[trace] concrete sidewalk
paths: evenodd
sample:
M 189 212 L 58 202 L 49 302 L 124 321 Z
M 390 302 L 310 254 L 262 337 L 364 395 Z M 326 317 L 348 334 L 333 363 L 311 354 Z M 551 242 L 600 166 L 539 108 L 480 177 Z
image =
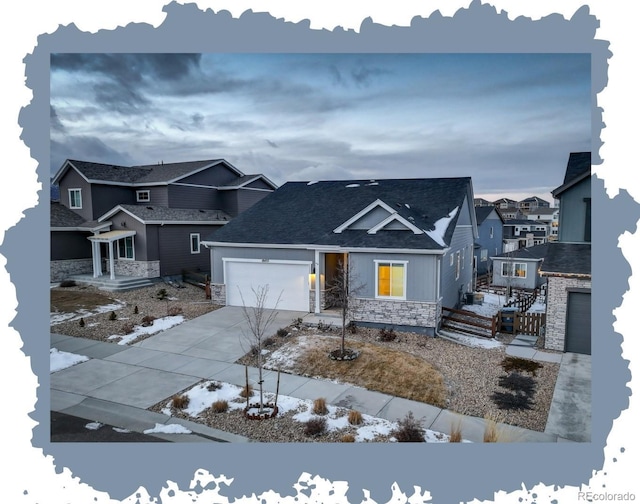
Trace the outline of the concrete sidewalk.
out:
M 157 424 L 181 423 L 192 431 L 192 435 L 164 434 L 164 438 L 180 441 L 204 441 L 247 442 L 244 438 L 191 422 L 149 411 L 149 407 L 205 379 L 221 381 L 243 386 L 245 382 L 245 367 L 233 363 L 245 353 L 241 343 L 246 323 L 239 308 L 225 307 L 174 327 L 131 346 L 120 345 L 55 334 L 51 334 L 51 348 L 87 356 L 90 360 L 51 374 L 51 409 L 94 421 L 102 422 L 139 432 L 152 428 Z M 481 443 L 486 423 L 482 418 L 464 416 L 423 403 L 395 397 L 354 386 L 281 373 L 279 394 L 310 400 L 323 396 L 329 404 L 356 409 L 363 413 L 395 421 L 412 411 L 416 418 L 422 418 L 424 427 L 448 434 L 453 424 L 459 422 L 465 439 Z M 571 432 L 560 424 L 543 433 L 506 425 L 499 425 L 507 439 L 518 442 L 554 442 L 568 440 L 562 435 Z M 296 312 L 281 312 L 272 327 L 284 327 L 298 317 L 303 318 L 308 314 Z M 268 370 L 265 374 L 265 390 L 275 393 L 277 372 Z M 258 370 L 249 368 L 250 375 L 255 376 Z M 557 399 L 568 400 L 566 394 Z

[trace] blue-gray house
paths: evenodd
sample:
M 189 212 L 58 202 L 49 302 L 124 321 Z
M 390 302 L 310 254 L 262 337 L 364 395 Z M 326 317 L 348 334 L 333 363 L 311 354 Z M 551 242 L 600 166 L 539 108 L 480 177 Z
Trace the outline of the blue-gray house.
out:
M 477 275 L 483 275 L 491 271 L 491 257 L 501 254 L 503 250 L 503 230 L 504 220 L 494 206 L 476 206 L 475 210 L 478 229 L 478 237 L 474 246 L 474 258 Z
M 214 301 L 223 305 L 240 306 L 253 300 L 252 289 L 269 284 L 270 297 L 266 306 L 273 305 L 280 295 L 279 309 L 319 313 L 326 309 L 326 287 L 337 274 L 338 263 L 347 264 L 351 275 L 364 287 L 352 299 L 352 320 L 363 325 L 392 326 L 433 334 L 440 324 L 442 308 L 458 306 L 463 293 L 473 290 L 473 247 L 477 234 L 471 178 L 458 178 L 300 182 L 288 182 L 202 242 L 211 249 L 212 292 Z

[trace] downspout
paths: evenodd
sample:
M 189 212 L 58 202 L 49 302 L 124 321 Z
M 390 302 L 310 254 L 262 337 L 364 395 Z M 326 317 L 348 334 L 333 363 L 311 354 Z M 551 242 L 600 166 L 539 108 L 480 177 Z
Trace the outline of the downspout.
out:
M 440 275 L 441 277 L 441 266 L 444 254 L 438 257 L 436 264 L 436 300 L 439 300 L 441 297 L 440 288 L 441 280 Z M 434 335 L 437 337 L 443 337 L 438 333 L 440 323 L 441 321 L 441 317 L 439 322 L 434 329 Z M 442 307 L 441 312 L 442 314 Z

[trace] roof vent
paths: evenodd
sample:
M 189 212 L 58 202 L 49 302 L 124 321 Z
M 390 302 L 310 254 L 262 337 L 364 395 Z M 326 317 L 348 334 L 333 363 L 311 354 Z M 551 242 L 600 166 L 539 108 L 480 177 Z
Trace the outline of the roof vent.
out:
M 147 206 L 145 207 L 149 210 L 153 210 L 153 207 L 151 206 Z

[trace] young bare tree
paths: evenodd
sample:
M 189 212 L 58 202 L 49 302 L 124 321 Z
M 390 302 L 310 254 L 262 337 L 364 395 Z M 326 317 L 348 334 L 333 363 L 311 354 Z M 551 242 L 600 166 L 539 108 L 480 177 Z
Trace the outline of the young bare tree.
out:
M 242 309 L 243 313 L 249 327 L 249 331 L 244 333 L 244 337 L 250 343 L 250 348 L 257 353 L 257 365 L 259 376 L 258 380 L 259 390 L 259 403 L 260 413 L 264 412 L 263 377 L 263 357 L 262 352 L 264 340 L 270 327 L 278 315 L 276 309 L 281 300 L 282 292 L 277 298 L 272 308 L 267 307 L 267 303 L 269 295 L 269 284 L 259 286 L 255 288 L 251 288 L 254 298 L 253 306 L 247 307 L 241 291 Z
M 343 360 L 354 352 L 345 347 L 345 338 L 346 334 L 347 320 L 353 313 L 353 299 L 357 294 L 363 290 L 364 286 L 345 264 L 339 260 L 337 267 L 335 277 L 327 284 L 326 293 L 326 299 L 330 305 L 339 307 L 341 311 L 342 324 L 341 331 L 341 342 L 338 357 Z

